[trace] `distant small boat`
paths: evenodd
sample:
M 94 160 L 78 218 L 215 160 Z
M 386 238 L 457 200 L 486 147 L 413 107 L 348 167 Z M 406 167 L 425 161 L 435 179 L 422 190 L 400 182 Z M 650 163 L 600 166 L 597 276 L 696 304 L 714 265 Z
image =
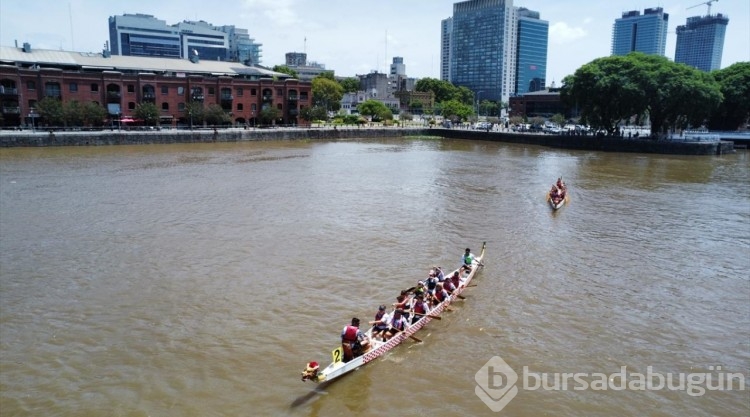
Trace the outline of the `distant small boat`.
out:
M 557 182 L 553 185 L 551 190 L 547 192 L 546 199 L 550 206 L 553 210 L 557 210 L 563 207 L 569 200 L 569 196 L 566 184 L 565 184 L 560 177 Z

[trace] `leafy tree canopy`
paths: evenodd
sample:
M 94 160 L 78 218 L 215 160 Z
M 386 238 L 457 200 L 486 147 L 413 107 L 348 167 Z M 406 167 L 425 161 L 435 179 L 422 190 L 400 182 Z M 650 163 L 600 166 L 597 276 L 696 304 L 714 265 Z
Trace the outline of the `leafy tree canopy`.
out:
M 273 71 L 286 74 L 289 75 L 294 78 L 298 78 L 298 74 L 297 71 L 285 65 L 277 65 L 272 68 Z
M 457 100 L 453 99 L 442 103 L 442 107 L 441 109 L 443 117 L 456 121 L 460 120 L 464 121 L 474 114 L 473 106 L 465 104 Z
M 343 96 L 343 87 L 337 82 L 322 75 L 312 79 L 312 86 L 313 104 L 317 106 L 321 106 L 329 110 L 337 110 L 340 106 L 340 102 Z
M 613 56 L 596 59 L 582 66 L 572 75 L 565 77 L 561 91 L 561 98 L 566 105 L 580 109 L 582 119 L 596 129 L 602 129 L 612 135 L 617 132 L 619 123 L 633 116 L 650 118 L 652 134 L 664 134 L 668 128 L 683 128 L 689 125 L 700 126 L 720 103 L 722 98 L 718 83 L 708 74 L 683 64 L 674 63 L 664 57 L 634 52 L 624 56 Z
M 721 92 L 724 98 L 716 112 L 712 116 L 709 122 L 709 128 L 719 130 L 735 130 L 747 123 L 750 116 L 750 62 L 738 62 L 724 69 L 715 71 L 710 73 L 719 84 Z
M 342 87 L 344 92 L 348 93 L 351 92 L 355 92 L 359 90 L 360 86 L 360 80 L 355 77 L 349 77 L 341 80 L 339 82 Z
M 134 116 L 138 119 L 143 120 L 145 125 L 149 126 L 153 126 L 157 124 L 159 119 L 159 111 L 157 107 L 154 103 L 146 102 L 136 105 L 134 112 Z
M 380 120 L 389 120 L 393 118 L 392 111 L 386 106 L 382 102 L 375 100 L 368 100 L 358 105 L 358 112 L 363 115 L 368 116 L 372 116 L 373 120 L 377 121 Z

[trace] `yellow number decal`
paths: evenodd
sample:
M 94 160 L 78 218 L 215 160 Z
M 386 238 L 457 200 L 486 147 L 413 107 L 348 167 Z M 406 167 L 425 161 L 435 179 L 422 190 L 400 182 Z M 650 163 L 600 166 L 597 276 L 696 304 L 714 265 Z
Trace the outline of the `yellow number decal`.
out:
M 342 361 L 343 353 L 343 349 L 342 347 L 338 347 L 338 348 L 332 351 L 332 353 L 333 363 L 337 363 Z

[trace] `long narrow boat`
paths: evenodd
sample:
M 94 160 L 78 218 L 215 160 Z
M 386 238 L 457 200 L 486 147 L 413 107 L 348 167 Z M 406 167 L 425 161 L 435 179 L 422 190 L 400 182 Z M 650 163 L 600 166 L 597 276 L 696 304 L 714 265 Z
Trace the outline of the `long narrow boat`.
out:
M 360 356 L 354 358 L 347 362 L 343 361 L 343 350 L 340 346 L 332 351 L 332 362 L 326 367 L 320 370 L 317 362 L 309 362 L 302 374 L 302 381 L 310 380 L 317 382 L 331 381 L 360 367 L 387 353 L 407 339 L 411 337 L 446 309 L 448 305 L 461 295 L 483 265 L 482 261 L 485 255 L 486 243 L 484 241 L 480 254 L 473 260 L 471 271 L 462 274 L 459 268 L 444 276 L 451 277 L 457 270 L 461 275 L 460 284 L 449 297 L 437 305 L 419 320 L 402 331 L 397 333 L 387 341 L 376 340 L 372 339 L 372 327 L 365 332 L 370 341 L 371 348 Z
M 563 182 L 561 187 L 557 187 L 557 185 L 553 186 L 558 188 L 558 192 L 562 193 L 563 197 L 554 199 L 552 198 L 551 191 L 548 191 L 546 195 L 546 199 L 550 206 L 553 210 L 557 210 L 563 207 L 569 200 L 569 196 L 568 192 L 567 187 Z

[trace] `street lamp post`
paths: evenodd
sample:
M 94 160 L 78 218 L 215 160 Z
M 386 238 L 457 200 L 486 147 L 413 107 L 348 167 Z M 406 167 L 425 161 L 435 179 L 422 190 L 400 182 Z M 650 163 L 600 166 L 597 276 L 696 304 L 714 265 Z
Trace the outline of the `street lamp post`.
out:
M 479 105 L 481 97 L 481 93 L 483 93 L 483 91 L 478 91 L 476 95 L 476 108 L 477 116 L 481 115 L 480 114 L 479 109 L 480 109 Z
M 34 108 L 31 108 L 29 114 L 30 119 L 31 117 L 32 127 L 32 132 L 35 133 L 35 119 L 36 115 L 35 110 Z
M 252 110 L 251 115 L 252 115 L 253 123 L 253 130 L 255 127 L 256 122 L 255 115 L 255 110 Z

